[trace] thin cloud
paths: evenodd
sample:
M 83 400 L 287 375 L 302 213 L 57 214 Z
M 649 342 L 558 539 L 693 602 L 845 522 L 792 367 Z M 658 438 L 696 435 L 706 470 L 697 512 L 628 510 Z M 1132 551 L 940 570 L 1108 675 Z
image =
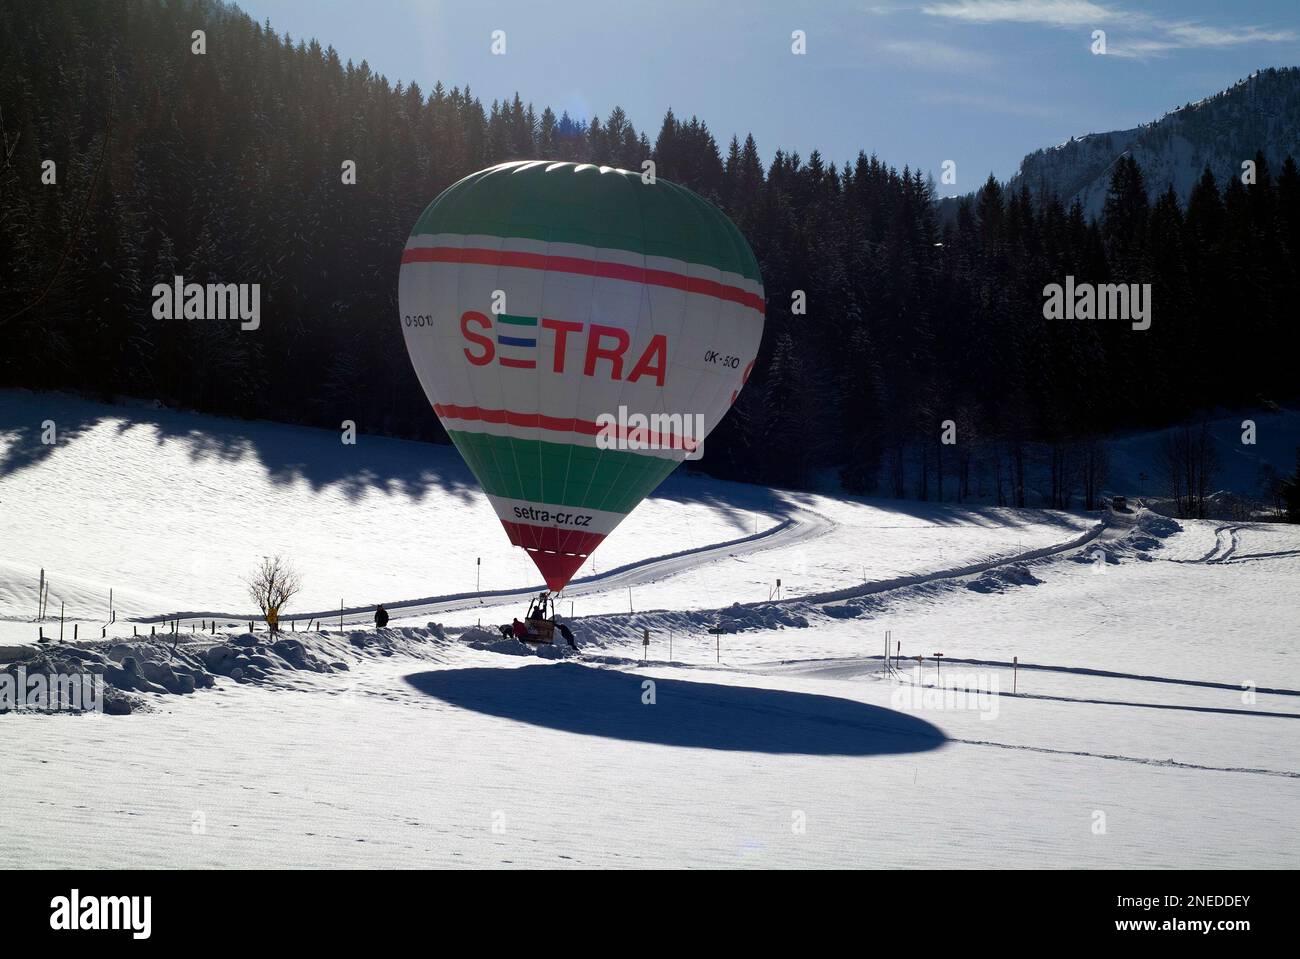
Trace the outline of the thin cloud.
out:
M 1094 24 L 1103 19 L 1111 19 L 1114 15 L 1111 10 L 1088 0 L 957 0 L 950 2 L 926 5 L 922 9 L 925 14 L 978 23 L 1011 22 L 1041 24 L 1061 27 Z
M 995 60 L 984 52 L 971 50 L 936 41 L 904 39 L 897 39 L 881 43 L 878 48 L 881 52 L 907 61 L 911 64 L 944 71 L 963 71 L 988 68 Z
M 1257 43 L 1290 42 L 1297 38 L 1296 31 L 1288 29 L 1271 29 L 1255 26 L 1222 27 L 1189 21 L 1161 20 L 1147 13 L 1094 3 L 1089 0 L 952 0 L 923 6 L 921 11 L 928 15 L 974 24 L 1013 23 L 1041 25 L 1056 28 L 1102 27 L 1111 31 L 1108 54 L 1117 56 L 1135 58 L 1164 55 L 1179 50 L 1229 47 Z
M 1229 46 L 1260 42 L 1287 42 L 1297 38 L 1294 30 L 1267 30 L 1255 27 L 1231 28 L 1222 28 L 1189 23 L 1164 25 L 1168 34 L 1189 46 L 1205 47 Z

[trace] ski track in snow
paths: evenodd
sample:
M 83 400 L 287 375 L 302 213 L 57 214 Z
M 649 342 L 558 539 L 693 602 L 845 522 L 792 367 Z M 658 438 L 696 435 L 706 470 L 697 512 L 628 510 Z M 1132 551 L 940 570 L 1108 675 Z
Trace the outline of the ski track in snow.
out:
M 1013 750 L 1023 750 L 1053 755 L 1074 756 L 1110 761 L 1134 763 L 1145 765 L 1216 772 L 1274 776 L 1285 778 L 1300 778 L 1300 772 L 1257 768 L 1212 766 L 1183 762 L 1172 759 L 1157 759 L 1071 750 L 1054 749 L 1049 747 L 1019 745 L 983 740 L 955 739 L 949 741 L 965 745 L 984 746 Z

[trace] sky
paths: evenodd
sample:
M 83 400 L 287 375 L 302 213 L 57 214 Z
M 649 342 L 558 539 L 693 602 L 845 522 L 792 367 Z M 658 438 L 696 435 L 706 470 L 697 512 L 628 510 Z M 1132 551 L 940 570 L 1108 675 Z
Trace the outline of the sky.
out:
M 1293 0 L 1185 0 L 1139 3 L 1122 0 L 920 0 L 909 2 L 762 0 L 376 0 L 234 0 L 249 15 L 297 38 L 316 38 L 358 64 L 363 58 L 392 81 L 417 81 L 427 94 L 435 82 L 469 88 L 485 104 L 514 96 L 585 120 L 621 105 L 635 126 L 653 140 L 669 107 L 682 119 L 695 115 L 708 124 L 724 153 L 731 136 L 752 133 L 766 163 L 778 148 L 808 156 L 815 147 L 827 162 L 851 160 L 862 149 L 901 169 L 906 164 L 939 176 L 946 160 L 955 163 L 956 184 L 939 188 L 944 195 L 972 191 L 991 173 L 1004 180 L 1015 173 L 1024 154 L 1084 133 L 1126 129 L 1224 89 L 1262 67 L 1300 65 L 1300 4 Z M 493 54 L 493 31 L 504 31 L 505 53 Z M 803 31 L 805 53 L 793 53 L 794 31 Z M 1105 32 L 1105 54 L 1093 53 L 1097 30 Z

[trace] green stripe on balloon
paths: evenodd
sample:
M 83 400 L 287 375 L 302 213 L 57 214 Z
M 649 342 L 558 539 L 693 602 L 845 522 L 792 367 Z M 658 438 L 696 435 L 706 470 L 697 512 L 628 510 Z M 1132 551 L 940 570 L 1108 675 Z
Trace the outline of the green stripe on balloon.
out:
M 605 450 L 577 445 L 452 430 L 449 435 L 488 495 L 532 502 L 627 514 L 677 466 L 676 461 L 624 450 Z
M 758 265 L 741 233 L 720 209 L 685 189 L 661 178 L 648 185 L 635 172 L 568 163 L 532 164 L 519 162 L 499 165 L 466 178 L 446 189 L 421 215 L 411 235 L 432 234 L 479 235 L 570 243 L 660 257 L 713 267 L 761 283 Z

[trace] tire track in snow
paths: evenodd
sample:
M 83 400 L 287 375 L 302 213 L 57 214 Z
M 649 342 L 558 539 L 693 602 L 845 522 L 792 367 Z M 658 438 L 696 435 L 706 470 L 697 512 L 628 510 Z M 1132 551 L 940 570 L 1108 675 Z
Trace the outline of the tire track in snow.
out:
M 1193 565 L 1204 564 L 1211 564 L 1223 562 L 1232 557 L 1240 544 L 1240 526 L 1223 525 L 1215 529 L 1215 544 L 1207 553 L 1196 559 L 1172 559 L 1171 562 Z
M 1240 545 L 1240 527 L 1234 527 L 1227 530 L 1229 542 L 1221 553 L 1207 562 L 1211 563 L 1221 563 L 1227 561 L 1234 556 Z

